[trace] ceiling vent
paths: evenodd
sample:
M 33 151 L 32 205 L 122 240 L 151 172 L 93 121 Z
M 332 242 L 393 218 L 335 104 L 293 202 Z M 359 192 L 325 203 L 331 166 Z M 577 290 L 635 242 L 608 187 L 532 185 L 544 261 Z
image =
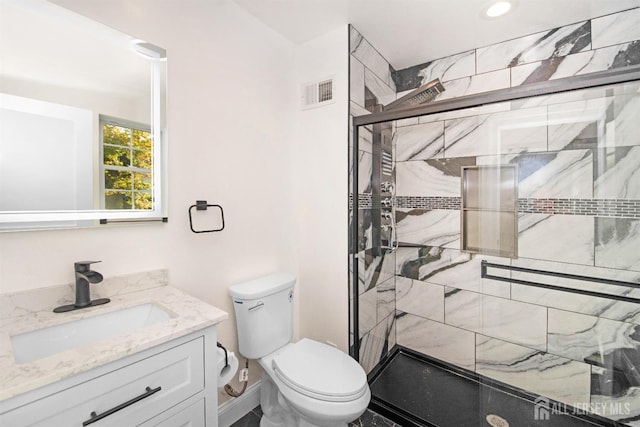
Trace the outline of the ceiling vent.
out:
M 334 102 L 334 93 L 333 78 L 323 79 L 324 80 L 304 84 L 302 87 L 302 109 L 308 109 L 330 104 Z

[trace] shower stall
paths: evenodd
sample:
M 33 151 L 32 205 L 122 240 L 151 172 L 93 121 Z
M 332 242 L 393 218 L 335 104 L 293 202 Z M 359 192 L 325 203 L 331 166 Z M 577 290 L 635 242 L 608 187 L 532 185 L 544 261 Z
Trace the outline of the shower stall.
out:
M 525 426 L 640 425 L 640 67 L 633 66 L 440 100 L 396 109 L 373 108 L 352 120 L 350 191 L 350 351 L 369 374 L 373 409 L 404 426 Z M 380 101 L 369 96 L 370 107 Z

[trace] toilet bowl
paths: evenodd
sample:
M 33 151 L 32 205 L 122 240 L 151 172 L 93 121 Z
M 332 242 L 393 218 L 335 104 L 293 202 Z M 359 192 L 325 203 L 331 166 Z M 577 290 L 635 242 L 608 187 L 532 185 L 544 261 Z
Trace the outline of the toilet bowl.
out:
M 263 380 L 274 384 L 268 393 L 276 393 L 280 395 L 266 397 L 262 411 L 270 418 L 271 411 L 264 407 L 279 399 L 278 405 L 287 404 L 281 416 L 288 419 L 291 424 L 275 424 L 276 425 L 323 426 L 346 426 L 348 422 L 358 418 L 366 409 L 371 397 L 365 373 L 359 365 L 347 355 L 333 347 L 308 339 L 304 339 L 294 344 L 289 344 L 273 353 L 258 360 L 264 371 Z M 278 409 L 271 409 L 276 412 L 275 417 L 278 420 Z M 264 424 L 270 427 L 274 424 Z
M 285 273 L 270 276 L 233 286 L 229 290 L 232 296 L 238 329 L 239 352 L 245 357 L 257 360 L 264 371 L 260 387 L 262 412 L 261 427 L 310 427 L 315 426 L 342 427 L 357 418 L 366 410 L 371 396 L 364 370 L 358 363 L 345 353 L 334 347 L 306 338 L 291 344 L 293 315 L 292 309 L 294 276 Z

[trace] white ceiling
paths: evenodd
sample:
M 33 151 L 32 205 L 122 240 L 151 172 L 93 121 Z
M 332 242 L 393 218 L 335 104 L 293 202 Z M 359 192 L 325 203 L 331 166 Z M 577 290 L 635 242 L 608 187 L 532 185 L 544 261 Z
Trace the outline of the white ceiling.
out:
M 510 12 L 502 17 L 491 19 L 484 17 L 483 11 L 493 0 L 233 0 L 239 5 L 288 39 L 297 44 L 305 42 L 347 23 L 352 24 L 397 70 L 479 47 L 480 47 L 627 9 L 640 6 L 640 0 L 512 0 L 514 6 Z

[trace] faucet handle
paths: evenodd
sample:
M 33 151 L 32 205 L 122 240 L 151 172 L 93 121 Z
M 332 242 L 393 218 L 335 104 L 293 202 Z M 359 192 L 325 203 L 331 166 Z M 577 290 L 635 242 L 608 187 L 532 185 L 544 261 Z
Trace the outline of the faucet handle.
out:
M 90 271 L 90 265 L 96 263 L 103 262 L 101 261 L 80 261 L 74 263 L 74 268 L 76 272 L 86 272 Z

